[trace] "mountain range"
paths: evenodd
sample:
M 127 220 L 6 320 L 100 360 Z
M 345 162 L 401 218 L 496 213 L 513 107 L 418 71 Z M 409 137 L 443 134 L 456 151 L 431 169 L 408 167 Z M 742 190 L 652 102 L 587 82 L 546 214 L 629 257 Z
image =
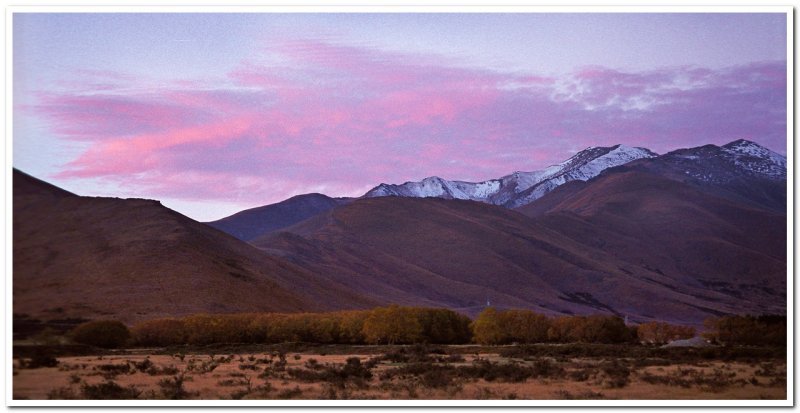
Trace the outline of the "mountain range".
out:
M 79 197 L 14 170 L 14 312 L 45 318 L 73 316 L 122 318 L 127 321 L 196 312 L 301 311 L 360 308 L 389 303 L 449 307 L 473 316 L 489 303 L 498 308 L 529 308 L 549 315 L 603 313 L 625 316 L 634 321 L 660 320 L 697 325 L 709 316 L 737 313 L 786 313 L 787 249 L 786 158 L 750 141 L 738 140 L 722 146 L 708 145 L 658 155 L 646 149 L 623 146 L 589 148 L 559 164 L 535 172 L 520 172 L 481 182 L 450 181 L 436 177 L 398 185 L 380 184 L 358 199 L 331 198 L 321 194 L 302 195 L 203 225 L 151 201 Z

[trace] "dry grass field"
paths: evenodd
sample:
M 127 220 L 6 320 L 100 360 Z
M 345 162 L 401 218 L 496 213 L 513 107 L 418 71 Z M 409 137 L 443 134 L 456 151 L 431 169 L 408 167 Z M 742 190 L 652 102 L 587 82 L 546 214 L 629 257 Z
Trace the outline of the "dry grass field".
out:
M 398 399 L 543 399 L 558 400 L 581 399 L 786 399 L 786 358 L 757 356 L 683 357 L 676 361 L 658 357 L 581 355 L 579 351 L 565 354 L 536 355 L 510 347 L 490 349 L 474 346 L 396 346 L 390 347 L 366 346 L 329 351 L 319 349 L 244 351 L 211 354 L 140 350 L 101 355 L 57 357 L 19 357 L 14 360 L 13 393 L 15 399 Z

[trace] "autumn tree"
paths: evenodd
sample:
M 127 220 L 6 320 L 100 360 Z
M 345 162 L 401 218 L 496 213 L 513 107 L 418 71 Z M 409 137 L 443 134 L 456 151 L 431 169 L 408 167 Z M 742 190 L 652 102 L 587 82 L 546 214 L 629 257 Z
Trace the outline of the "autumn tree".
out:
M 601 315 L 590 315 L 584 319 L 585 324 L 583 330 L 583 335 L 579 341 L 593 343 L 620 343 L 633 341 L 634 337 L 621 318 L 617 316 Z
M 492 307 L 487 307 L 477 317 L 472 324 L 473 340 L 479 344 L 488 345 L 494 345 L 501 344 L 505 340 L 506 336 L 500 324 L 500 318 L 497 311 Z
M 548 339 L 551 341 L 564 343 L 565 342 L 579 342 L 584 335 L 583 331 L 585 324 L 584 317 L 578 316 L 564 316 L 553 319 L 548 330 Z
M 726 345 L 758 345 L 781 346 L 786 344 L 787 332 L 787 320 L 785 316 L 766 315 L 758 316 L 747 315 L 743 316 L 736 315 L 707 319 L 704 324 L 706 331 L 703 336 L 718 343 Z
M 695 336 L 696 331 L 693 327 L 674 325 L 663 322 L 654 322 L 639 324 L 636 331 L 637 337 L 640 342 L 649 344 L 662 345 L 675 340 L 688 339 Z
M 369 311 L 345 311 L 341 312 L 337 312 L 337 316 L 339 321 L 339 335 L 338 342 L 342 344 L 361 344 L 365 343 L 365 339 L 363 331 L 364 324 L 369 315 Z
M 529 310 L 507 310 L 498 313 L 499 325 L 505 336 L 502 341 L 505 343 L 513 342 L 522 343 L 535 343 L 548 341 L 548 330 L 550 326 L 550 320 L 545 316 Z
M 548 336 L 549 340 L 557 342 L 613 343 L 620 343 L 633 341 L 635 337 L 634 332 L 626 326 L 623 320 L 617 316 L 603 315 L 592 315 L 588 316 L 562 316 L 551 321 L 548 331 Z
M 78 343 L 105 348 L 116 348 L 121 347 L 129 341 L 130 333 L 126 325 L 116 320 L 96 320 L 81 324 L 71 331 L 69 335 L 72 340 Z
M 467 317 L 448 309 L 438 308 L 415 308 L 416 316 L 422 328 L 421 337 L 422 341 L 437 344 L 461 344 L 469 342 L 471 335 L 470 326 L 471 320 Z
M 415 310 L 408 307 L 401 307 L 396 305 L 392 305 L 388 307 L 381 307 L 372 310 L 364 322 L 363 331 L 365 341 L 371 344 L 407 344 L 420 342 L 422 335 L 422 327 L 415 314 Z
M 250 333 L 248 327 L 255 316 L 252 314 L 225 314 L 221 315 L 203 314 L 199 314 L 186 317 L 183 319 L 187 337 L 187 344 L 194 344 L 229 343 L 241 343 L 251 341 L 249 337 Z
M 180 319 L 166 318 L 168 319 L 157 319 L 144 321 L 137 324 L 131 328 L 131 334 L 134 344 L 142 346 L 163 346 L 184 344 L 187 343 L 187 336 L 184 322 Z

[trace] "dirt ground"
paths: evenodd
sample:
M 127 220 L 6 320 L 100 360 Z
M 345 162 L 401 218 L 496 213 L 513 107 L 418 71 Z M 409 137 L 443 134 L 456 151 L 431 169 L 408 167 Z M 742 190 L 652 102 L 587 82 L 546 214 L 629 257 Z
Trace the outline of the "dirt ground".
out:
M 14 362 L 13 399 L 125 398 L 150 399 L 183 398 L 192 399 L 559 399 L 786 399 L 786 364 L 780 361 L 742 362 L 706 361 L 680 364 L 648 363 L 591 358 L 547 359 L 511 359 L 492 354 L 473 354 L 416 363 L 362 354 L 336 355 L 328 354 L 265 353 L 259 354 L 203 355 L 132 355 L 61 357 L 55 367 L 31 368 L 18 359 Z M 517 375 L 531 371 L 535 372 L 530 378 Z M 355 357 L 360 361 L 347 361 Z

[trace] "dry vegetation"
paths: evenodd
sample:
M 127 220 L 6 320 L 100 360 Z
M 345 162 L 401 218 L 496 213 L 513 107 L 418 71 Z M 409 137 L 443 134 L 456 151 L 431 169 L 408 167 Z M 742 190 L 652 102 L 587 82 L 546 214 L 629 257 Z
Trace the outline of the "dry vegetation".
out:
M 777 351 L 765 349 L 661 349 L 627 345 L 599 345 L 575 344 L 492 347 L 470 346 L 293 346 L 262 346 L 260 353 L 246 347 L 229 347 L 224 354 L 199 353 L 146 354 L 142 351 L 94 356 L 52 357 L 34 356 L 15 359 L 13 387 L 15 399 L 599 399 L 784 399 L 786 395 L 786 363 Z

